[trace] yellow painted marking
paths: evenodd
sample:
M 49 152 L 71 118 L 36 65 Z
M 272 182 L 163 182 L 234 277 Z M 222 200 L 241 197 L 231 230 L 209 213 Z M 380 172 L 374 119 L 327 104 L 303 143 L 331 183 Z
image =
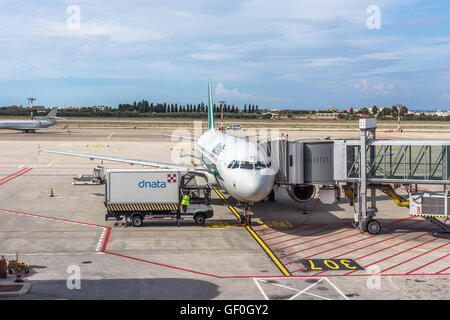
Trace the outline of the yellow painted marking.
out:
M 106 145 L 98 144 L 96 145 L 87 145 L 87 147 L 106 147 L 104 148 L 109 147 L 110 147 L 110 145 Z
M 212 188 L 221 199 L 225 202 L 232 213 L 240 220 L 241 218 L 239 214 L 235 209 L 233 206 L 229 205 L 227 201 L 226 201 L 224 197 L 217 188 L 213 186 Z
M 250 226 L 246 226 L 246 228 L 253 237 L 260 245 L 263 249 L 269 256 L 276 265 L 285 276 L 292 276 L 289 272 L 280 261 L 273 253 L 257 234 L 256 234 Z M 228 203 L 225 199 L 223 195 L 220 193 L 216 187 L 213 187 L 213 189 L 220 198 L 224 200 L 230 210 L 239 220 L 239 222 L 241 218 L 239 214 L 234 207 L 229 204 Z
M 290 227 L 293 225 L 288 221 L 264 221 L 260 223 L 264 225 L 262 226 L 273 227 Z
M 183 148 L 171 148 L 171 150 L 176 151 L 192 151 L 195 149 L 189 148 L 185 148 L 187 149 Z
M 109 139 L 115 134 L 114 130 L 110 135 L 108 135 L 107 139 Z
M 208 223 L 204 225 L 204 227 L 219 228 L 230 227 L 229 223 L 227 222 L 210 222 L 212 223 Z
M 246 226 L 246 228 L 255 239 L 261 246 L 284 275 L 288 277 L 292 275 L 289 272 L 279 260 L 261 239 L 253 230 L 250 226 Z
M 309 260 L 311 266 L 311 270 L 324 270 L 320 267 L 318 267 L 316 268 L 312 260 Z

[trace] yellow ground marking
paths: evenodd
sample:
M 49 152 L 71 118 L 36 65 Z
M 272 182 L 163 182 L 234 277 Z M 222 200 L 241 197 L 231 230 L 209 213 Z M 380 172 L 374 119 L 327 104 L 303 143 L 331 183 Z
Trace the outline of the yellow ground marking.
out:
M 292 275 L 289 272 L 285 267 L 280 261 L 277 256 L 273 253 L 261 239 L 253 230 L 250 226 L 246 226 L 246 228 L 253 237 L 260 245 L 263 249 L 269 256 L 276 265 L 284 275 L 288 277 Z
M 223 221 L 219 221 L 215 222 L 206 223 L 204 226 L 204 227 L 217 228 L 231 227 L 229 226 L 231 225 L 227 222 Z
M 95 145 L 87 145 L 87 147 L 110 147 L 110 145 L 106 145 L 99 144 Z
M 245 226 L 247 230 L 263 249 L 266 253 L 272 260 L 279 269 L 284 275 L 288 277 L 292 275 L 289 272 L 281 262 L 278 258 L 268 247 L 262 240 L 253 230 L 250 226 Z M 241 218 L 239 214 L 233 206 L 228 203 L 224 197 L 217 188 L 213 186 L 212 188 L 216 193 L 225 203 L 233 214 L 237 217 L 240 222 Z
M 172 151 L 192 151 L 195 149 L 189 148 L 171 148 Z
M 109 139 L 115 134 L 114 130 L 110 135 L 108 135 L 107 139 Z

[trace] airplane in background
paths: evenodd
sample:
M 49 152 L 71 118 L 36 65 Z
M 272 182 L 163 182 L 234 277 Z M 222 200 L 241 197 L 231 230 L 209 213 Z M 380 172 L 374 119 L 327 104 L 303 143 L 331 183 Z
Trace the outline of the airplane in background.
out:
M 228 135 L 215 129 L 214 125 L 213 108 L 211 88 L 211 81 L 209 78 L 208 83 L 208 129 L 199 138 L 176 136 L 172 137 L 196 141 L 193 157 L 200 160 L 201 164 L 196 166 L 131 159 L 107 156 L 59 151 L 42 149 L 38 147 L 38 151 L 57 154 L 128 163 L 161 168 L 170 168 L 194 173 L 206 178 L 209 184 L 220 188 L 245 205 L 246 214 L 248 205 L 258 202 L 266 198 L 273 189 L 276 171 L 272 169 L 269 157 L 256 144 L 238 137 Z
M 39 129 L 46 128 L 52 126 L 56 124 L 58 118 L 56 116 L 57 112 L 57 108 L 53 108 L 45 117 L 37 117 L 30 120 L 0 120 L 0 129 L 4 129 L 21 130 L 25 132 L 34 132 Z

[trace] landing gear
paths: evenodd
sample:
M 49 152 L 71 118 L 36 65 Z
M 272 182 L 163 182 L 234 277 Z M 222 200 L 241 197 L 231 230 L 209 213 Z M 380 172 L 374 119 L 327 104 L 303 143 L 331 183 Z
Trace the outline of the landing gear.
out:
M 373 219 L 371 219 L 367 221 L 366 226 L 366 230 L 369 234 L 374 235 L 379 234 L 382 228 L 382 227 L 381 223 L 377 220 Z
M 251 226 L 250 208 L 250 206 L 246 204 L 244 206 L 244 213 L 240 218 L 240 223 L 245 226 Z

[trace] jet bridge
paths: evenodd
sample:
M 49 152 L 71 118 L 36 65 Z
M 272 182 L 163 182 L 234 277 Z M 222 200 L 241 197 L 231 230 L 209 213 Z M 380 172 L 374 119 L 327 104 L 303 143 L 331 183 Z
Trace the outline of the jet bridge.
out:
M 276 185 L 285 187 L 289 195 L 298 202 L 306 202 L 314 197 L 318 185 L 320 199 L 325 205 L 339 200 L 341 186 L 351 205 L 356 204 L 355 223 L 360 230 L 375 234 L 381 231 L 381 224 L 373 218 L 378 210 L 376 206 L 376 190 L 379 190 L 391 197 L 397 205 L 409 208 L 410 215 L 423 216 L 446 231 L 450 231 L 448 226 L 435 218 L 443 218 L 447 220 L 450 215 L 450 204 L 448 193 L 448 185 L 450 185 L 450 140 L 376 140 L 377 119 L 360 119 L 360 139 L 344 140 L 292 140 L 281 139 L 261 142 L 260 147 L 266 151 L 272 162 L 272 167 L 278 170 Z M 444 188 L 442 192 L 419 191 L 417 185 L 440 185 Z M 406 198 L 395 193 L 396 186 L 404 186 L 408 194 Z

